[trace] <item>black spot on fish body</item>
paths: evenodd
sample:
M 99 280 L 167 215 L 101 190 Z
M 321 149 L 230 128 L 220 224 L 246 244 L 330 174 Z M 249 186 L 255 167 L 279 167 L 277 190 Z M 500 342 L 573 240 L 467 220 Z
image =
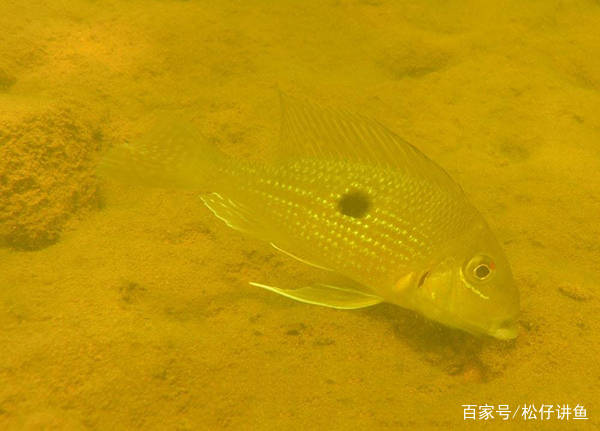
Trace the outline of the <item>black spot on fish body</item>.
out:
M 367 214 L 371 206 L 371 203 L 368 194 L 358 190 L 356 191 L 352 191 L 345 194 L 341 197 L 338 203 L 338 208 L 341 213 L 354 218 L 362 218 Z

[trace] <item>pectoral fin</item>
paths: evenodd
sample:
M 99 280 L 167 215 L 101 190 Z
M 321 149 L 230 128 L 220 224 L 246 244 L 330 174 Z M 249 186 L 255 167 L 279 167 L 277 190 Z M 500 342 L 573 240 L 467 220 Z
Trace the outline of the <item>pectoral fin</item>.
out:
M 337 286 L 322 284 L 318 284 L 297 289 L 283 289 L 253 282 L 250 282 L 251 285 L 263 288 L 295 300 L 302 302 L 340 309 L 356 309 L 371 306 L 383 302 L 382 298 L 352 289 Z

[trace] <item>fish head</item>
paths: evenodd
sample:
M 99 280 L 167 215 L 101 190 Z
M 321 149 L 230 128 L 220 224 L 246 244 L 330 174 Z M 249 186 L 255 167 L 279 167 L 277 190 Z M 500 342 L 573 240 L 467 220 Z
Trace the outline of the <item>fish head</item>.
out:
M 415 287 L 413 307 L 429 318 L 450 326 L 476 334 L 485 334 L 504 340 L 516 338 L 518 331 L 518 321 L 520 302 L 518 289 L 514 281 L 509 263 L 501 247 L 488 227 L 482 224 L 471 231 L 461 242 L 458 251 L 454 248 L 422 275 Z

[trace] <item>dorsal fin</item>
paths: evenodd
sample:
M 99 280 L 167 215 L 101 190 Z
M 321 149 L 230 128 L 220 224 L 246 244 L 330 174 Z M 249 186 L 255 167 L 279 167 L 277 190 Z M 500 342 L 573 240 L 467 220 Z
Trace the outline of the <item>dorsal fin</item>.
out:
M 322 107 L 314 103 L 300 100 L 280 92 L 282 112 L 280 154 L 281 158 L 295 158 L 310 157 L 352 161 L 391 169 L 410 174 L 418 178 L 425 178 L 438 184 L 443 188 L 463 192 L 443 169 L 432 161 L 416 148 L 376 121 L 344 110 Z

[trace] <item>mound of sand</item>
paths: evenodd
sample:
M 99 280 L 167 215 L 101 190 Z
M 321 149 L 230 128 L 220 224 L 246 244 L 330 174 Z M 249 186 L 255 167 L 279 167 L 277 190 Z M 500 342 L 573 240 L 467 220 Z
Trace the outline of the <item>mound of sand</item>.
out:
M 58 239 L 66 221 L 79 210 L 98 205 L 97 184 L 93 174 L 94 159 L 99 150 L 101 135 L 98 129 L 81 121 L 71 109 L 53 105 L 34 103 L 21 103 L 5 100 L 0 106 L 0 243 L 18 249 L 37 249 L 53 243 Z

